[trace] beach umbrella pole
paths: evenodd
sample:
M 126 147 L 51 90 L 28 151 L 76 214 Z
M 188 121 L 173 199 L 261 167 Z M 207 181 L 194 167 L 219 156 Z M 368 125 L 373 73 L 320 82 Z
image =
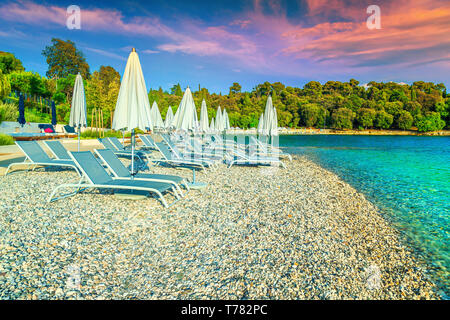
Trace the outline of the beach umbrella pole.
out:
M 131 135 L 132 153 L 132 157 L 131 162 L 132 160 L 131 167 L 131 174 L 133 180 L 135 173 L 134 167 L 134 163 L 135 141 L 135 133 L 133 128 L 131 131 Z
M 79 124 L 78 129 L 78 153 L 80 150 L 80 133 L 81 127 Z

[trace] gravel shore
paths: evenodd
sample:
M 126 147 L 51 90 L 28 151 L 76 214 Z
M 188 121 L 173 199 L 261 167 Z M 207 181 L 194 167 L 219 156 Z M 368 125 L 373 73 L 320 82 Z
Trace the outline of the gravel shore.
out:
M 410 250 L 399 241 L 399 233 L 389 225 L 376 208 L 359 193 L 332 173 L 302 157 L 295 157 L 284 170 L 274 167 L 234 167 L 228 169 L 222 164 L 217 171 L 197 174 L 199 180 L 209 184 L 202 192 L 193 190 L 171 208 L 165 210 L 156 198 L 141 200 L 121 200 L 104 191 L 91 190 L 51 204 L 46 203 L 47 197 L 56 185 L 78 179 L 73 171 L 52 171 L 16 172 L 0 179 L 0 299 L 435 299 L 434 286 L 426 277 L 426 271 L 416 260 Z M 157 167 L 151 171 L 192 177 L 191 171 Z

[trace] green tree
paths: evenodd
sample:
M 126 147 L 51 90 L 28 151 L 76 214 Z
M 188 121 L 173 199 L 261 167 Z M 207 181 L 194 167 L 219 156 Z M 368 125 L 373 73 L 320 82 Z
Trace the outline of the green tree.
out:
M 11 87 L 10 82 L 7 76 L 5 75 L 0 71 L 0 100 L 6 97 L 10 94 L 11 90 Z
M 339 108 L 332 113 L 332 125 L 337 129 L 352 129 L 353 127 L 353 120 L 355 116 L 351 109 L 343 108 Z
M 90 68 L 82 52 L 76 48 L 75 43 L 69 40 L 65 41 L 53 37 L 51 46 L 46 46 L 42 52 L 42 56 L 46 57 L 46 61 L 49 67 L 46 75 L 50 78 L 64 78 L 70 75 L 75 75 L 79 72 L 85 80 L 90 76 Z
M 409 112 L 405 110 L 401 110 L 396 120 L 397 127 L 400 129 L 405 130 L 409 130 L 412 126 L 414 120 L 412 116 Z
M 318 105 L 313 103 L 309 103 L 301 105 L 300 110 L 300 114 L 301 124 L 302 124 L 307 127 L 312 127 L 317 123 L 320 111 L 320 109 Z
M 417 127 L 419 131 L 424 132 L 432 131 L 436 131 L 440 130 L 444 128 L 446 124 L 444 120 L 442 120 L 440 114 L 437 112 L 428 112 L 427 114 L 420 119 L 417 123 Z
M 38 73 L 18 71 L 14 71 L 8 75 L 11 86 L 11 90 L 43 97 L 49 97 L 50 95 L 47 89 L 44 81 L 42 77 Z
M 376 111 L 372 109 L 362 108 L 358 110 L 357 114 L 356 119 L 359 125 L 366 129 L 367 128 L 373 127 L 373 123 L 375 119 L 376 115 Z
M 23 71 L 25 70 L 23 66 L 21 61 L 14 56 L 14 54 L 7 52 L 0 51 L 0 71 L 5 75 L 10 73 L 14 71 Z
M 242 88 L 240 84 L 236 82 L 234 82 L 232 86 L 230 88 L 230 95 L 232 94 L 236 94 L 240 93 Z
M 57 89 L 55 93 L 52 98 L 56 101 L 60 102 L 64 102 L 70 105 L 72 98 L 74 85 L 75 83 L 76 75 L 72 74 L 73 75 L 69 75 L 65 78 L 61 78 L 57 80 Z M 85 89 L 86 87 L 86 81 L 84 78 L 83 83 Z
M 447 101 L 443 101 L 439 102 L 435 105 L 435 111 L 441 114 L 441 119 L 448 119 L 448 118 L 450 114 L 450 102 L 448 99 Z
M 311 81 L 304 85 L 303 91 L 305 95 L 312 96 L 318 96 L 322 95 L 322 86 L 319 82 L 315 81 Z
M 381 129 L 386 129 L 390 128 L 393 122 L 394 117 L 383 110 L 378 110 L 380 111 L 376 111 L 374 122 L 373 122 L 375 127 Z
M 385 111 L 390 114 L 394 116 L 395 119 L 403 108 L 403 103 L 398 101 L 394 101 L 396 102 L 386 102 L 384 106 Z
M 183 92 L 179 83 L 177 84 L 173 86 L 172 85 L 171 91 L 170 91 L 172 95 L 178 96 L 181 97 L 183 96 Z
M 120 88 L 120 75 L 112 66 L 101 66 L 99 71 L 95 71 L 87 81 L 86 96 L 86 101 L 88 109 L 91 113 L 93 108 L 99 108 L 103 111 L 104 123 L 105 126 L 110 127 L 112 123 L 114 111 Z

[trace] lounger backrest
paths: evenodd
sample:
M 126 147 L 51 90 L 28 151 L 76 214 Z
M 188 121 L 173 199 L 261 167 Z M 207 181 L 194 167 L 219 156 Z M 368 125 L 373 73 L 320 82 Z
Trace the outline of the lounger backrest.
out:
M 145 141 L 147 142 L 147 146 L 154 147 L 156 143 L 155 142 L 153 138 L 149 135 L 145 135 L 147 136 L 144 136 Z
M 167 146 L 163 143 L 157 143 L 155 144 L 159 150 L 167 160 L 173 160 L 173 156 L 172 153 Z
M 181 154 L 177 146 L 170 140 L 164 140 L 166 141 L 168 146 L 172 152 L 173 156 L 174 157 L 178 158 L 182 158 Z
M 116 177 L 131 177 L 131 175 L 129 171 L 123 164 L 120 160 L 114 153 L 114 152 L 108 149 L 94 149 L 97 154 L 112 172 Z
M 69 152 L 71 157 L 79 168 L 90 182 L 94 184 L 108 184 L 112 180 L 107 172 L 98 161 L 90 151 L 82 151 L 80 152 Z
M 192 138 L 191 140 L 190 138 L 190 143 L 194 151 L 197 152 L 201 153 L 202 152 L 202 148 L 199 143 L 198 143 L 196 139 Z
M 37 141 L 17 141 L 15 142 L 18 146 L 24 153 L 32 162 L 48 163 L 52 161 L 52 160 L 47 154 L 41 147 L 38 143 Z
M 143 135 L 141 135 L 139 136 L 141 140 L 146 147 L 154 147 L 150 141 L 148 140 L 147 136 Z
M 72 134 L 76 133 L 74 127 L 67 125 L 66 125 L 63 127 L 66 133 Z
M 71 160 L 71 158 L 64 146 L 62 145 L 60 141 L 56 141 L 55 140 L 51 141 L 45 141 L 44 143 L 48 146 L 58 159 L 63 160 Z
M 165 133 L 162 133 L 160 134 L 162 138 L 166 141 L 170 141 L 171 140 L 169 135 Z
M 117 151 L 117 148 L 106 138 L 98 138 L 99 142 L 101 142 L 101 143 L 106 149 L 110 149 L 114 151 Z
M 109 137 L 108 140 L 113 144 L 116 149 L 120 150 L 124 150 L 124 147 L 120 142 L 117 137 Z
M 233 152 L 238 156 L 244 159 L 249 159 L 248 155 L 244 152 L 241 151 L 237 149 L 233 149 Z

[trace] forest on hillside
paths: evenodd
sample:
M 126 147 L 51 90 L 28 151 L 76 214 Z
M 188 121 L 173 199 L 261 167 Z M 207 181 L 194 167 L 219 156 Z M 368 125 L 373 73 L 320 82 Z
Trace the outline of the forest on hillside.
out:
M 278 114 L 279 127 L 310 127 L 344 129 L 399 129 L 403 130 L 416 129 L 423 132 L 440 130 L 450 125 L 450 97 L 444 84 L 420 81 L 411 84 L 370 82 L 362 86 L 356 79 L 351 79 L 347 82 L 329 81 L 323 84 L 316 81 L 307 82 L 302 88 L 287 86 L 279 82 L 272 83 L 266 82 L 257 85 L 249 92 L 244 91 L 238 82 L 232 83 L 227 93 L 210 93 L 207 88 L 199 86 L 191 89 L 199 114 L 202 100 L 206 100 L 210 120 L 214 115 L 218 106 L 228 111 L 231 127 L 249 128 L 257 126 L 259 117 L 264 110 L 268 95 L 271 95 Z M 0 121 L 10 120 L 12 112 L 7 110 L 16 107 L 17 93 L 55 101 L 59 122 L 68 123 L 71 97 L 76 74 L 80 71 L 84 80 L 89 119 L 93 108 L 99 108 L 103 111 L 104 125 L 110 127 L 113 114 L 120 86 L 120 73 L 110 66 L 102 66 L 92 73 L 83 53 L 69 40 L 52 39 L 52 43 L 44 48 L 42 52 L 49 66 L 45 77 L 35 72 L 25 70 L 21 61 L 11 53 L 0 51 L 0 101 Z M 156 100 L 163 118 L 170 105 L 175 113 L 184 93 L 179 83 L 168 90 L 150 88 L 148 94 L 150 105 Z M 39 108 L 35 98 L 26 102 L 26 108 Z

